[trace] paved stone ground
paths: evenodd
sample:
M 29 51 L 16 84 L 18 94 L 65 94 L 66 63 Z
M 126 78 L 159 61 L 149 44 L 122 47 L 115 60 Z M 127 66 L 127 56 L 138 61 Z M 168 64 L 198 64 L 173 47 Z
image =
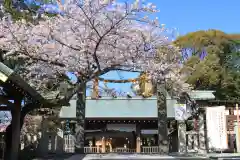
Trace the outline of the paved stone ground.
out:
M 91 154 L 83 155 L 79 154 L 71 155 L 63 154 L 65 155 L 49 155 L 51 156 L 45 158 L 35 159 L 33 160 L 121 160 L 147 160 L 193 160 L 212 160 L 216 159 L 221 160 L 240 160 L 240 153 L 221 153 L 223 154 L 212 153 L 205 155 L 197 155 L 191 154 L 185 155 L 175 154 L 170 156 L 168 155 L 154 155 L 134 154 L 116 154 L 112 153 L 110 154 Z
M 56 156 L 40 159 L 34 159 L 37 160 L 121 160 L 152 160 L 150 159 L 159 160 L 195 160 L 193 159 L 199 160 L 208 159 L 207 157 L 201 156 L 179 156 L 157 155 L 153 155 L 135 154 L 92 154 L 84 155 L 78 154 L 76 155 L 70 155 L 66 156 L 64 155 L 60 156 Z
M 232 159 L 233 160 L 233 159 L 236 160 L 240 160 L 240 153 L 223 153 L 219 154 L 215 153 L 209 153 L 208 156 L 210 159 L 226 160 L 228 160 Z
M 161 155 L 151 155 L 135 154 L 124 155 L 122 154 L 108 154 L 106 155 L 86 155 L 83 160 L 88 160 L 93 159 L 97 160 L 104 159 L 104 160 L 109 159 L 107 160 L 114 159 L 118 159 L 138 160 L 149 160 L 153 159 L 158 160 L 176 160 L 189 159 L 193 160 L 194 159 L 207 159 L 206 157 L 200 156 L 196 157 L 188 156 L 190 157 L 184 156 L 177 156 Z

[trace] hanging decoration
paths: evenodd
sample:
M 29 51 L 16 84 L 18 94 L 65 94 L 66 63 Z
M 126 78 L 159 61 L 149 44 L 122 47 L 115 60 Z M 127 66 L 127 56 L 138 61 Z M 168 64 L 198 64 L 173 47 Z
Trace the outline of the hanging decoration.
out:
M 103 81 L 106 86 L 106 83 L 132 83 L 132 85 L 131 87 L 133 91 L 136 95 L 143 96 L 145 98 L 151 97 L 153 94 L 153 86 L 151 81 L 151 77 L 146 73 L 141 73 L 139 77 L 138 78 L 130 79 L 124 79 L 118 80 L 108 79 L 100 78 L 100 77 L 95 79 L 94 82 L 92 98 L 98 98 L 99 95 L 98 94 L 99 90 L 98 92 L 99 81 Z

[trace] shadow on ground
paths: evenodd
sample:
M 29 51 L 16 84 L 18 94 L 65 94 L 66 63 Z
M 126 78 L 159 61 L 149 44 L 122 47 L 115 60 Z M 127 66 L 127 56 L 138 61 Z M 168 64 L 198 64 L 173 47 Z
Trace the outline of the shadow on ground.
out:
M 61 154 L 49 154 L 46 156 L 41 156 L 41 154 L 33 150 L 27 150 L 23 151 L 23 149 L 20 153 L 20 155 L 19 159 L 22 160 L 82 160 L 85 156 L 86 155 L 76 154 L 78 155 L 74 154 L 70 153 L 71 154 L 65 154 L 67 153 Z

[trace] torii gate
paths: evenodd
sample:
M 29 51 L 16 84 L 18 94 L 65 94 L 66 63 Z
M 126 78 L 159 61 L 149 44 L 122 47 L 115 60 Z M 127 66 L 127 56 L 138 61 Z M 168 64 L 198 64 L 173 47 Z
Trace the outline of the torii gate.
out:
M 4 95 L 0 95 L 0 102 L 8 107 L 0 107 L 0 110 L 7 110 L 11 111 L 12 115 L 12 127 L 11 144 L 5 144 L 7 145 L 11 145 L 11 152 L 10 157 L 6 157 L 5 159 L 12 160 L 16 160 L 18 159 L 19 151 L 19 145 L 17 145 L 20 140 L 20 119 L 21 115 L 22 103 L 23 99 L 26 98 L 31 99 L 37 105 L 44 104 L 46 101 L 42 96 L 27 83 L 17 74 L 11 69 L 7 67 L 7 66 L 0 62 L 0 85 L 3 89 L 6 94 Z M 9 102 L 9 100 L 14 100 L 14 103 Z

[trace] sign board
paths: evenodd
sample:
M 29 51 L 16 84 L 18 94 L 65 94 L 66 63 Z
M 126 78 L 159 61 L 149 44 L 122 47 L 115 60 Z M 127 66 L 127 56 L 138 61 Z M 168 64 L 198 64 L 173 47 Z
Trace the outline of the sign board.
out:
M 182 120 L 180 121 L 185 120 L 186 120 L 187 111 L 186 104 L 175 104 L 174 108 L 175 116 L 175 120 Z
M 226 121 L 225 110 L 225 106 L 217 106 L 215 107 L 210 107 L 206 108 L 206 123 L 207 127 L 208 143 L 209 149 L 216 150 L 224 150 L 228 148 L 227 139 L 227 130 Z
M 134 124 L 107 124 L 107 130 L 112 130 L 116 131 L 129 132 L 136 131 L 136 125 Z
M 141 130 L 141 134 L 158 134 L 158 130 Z

